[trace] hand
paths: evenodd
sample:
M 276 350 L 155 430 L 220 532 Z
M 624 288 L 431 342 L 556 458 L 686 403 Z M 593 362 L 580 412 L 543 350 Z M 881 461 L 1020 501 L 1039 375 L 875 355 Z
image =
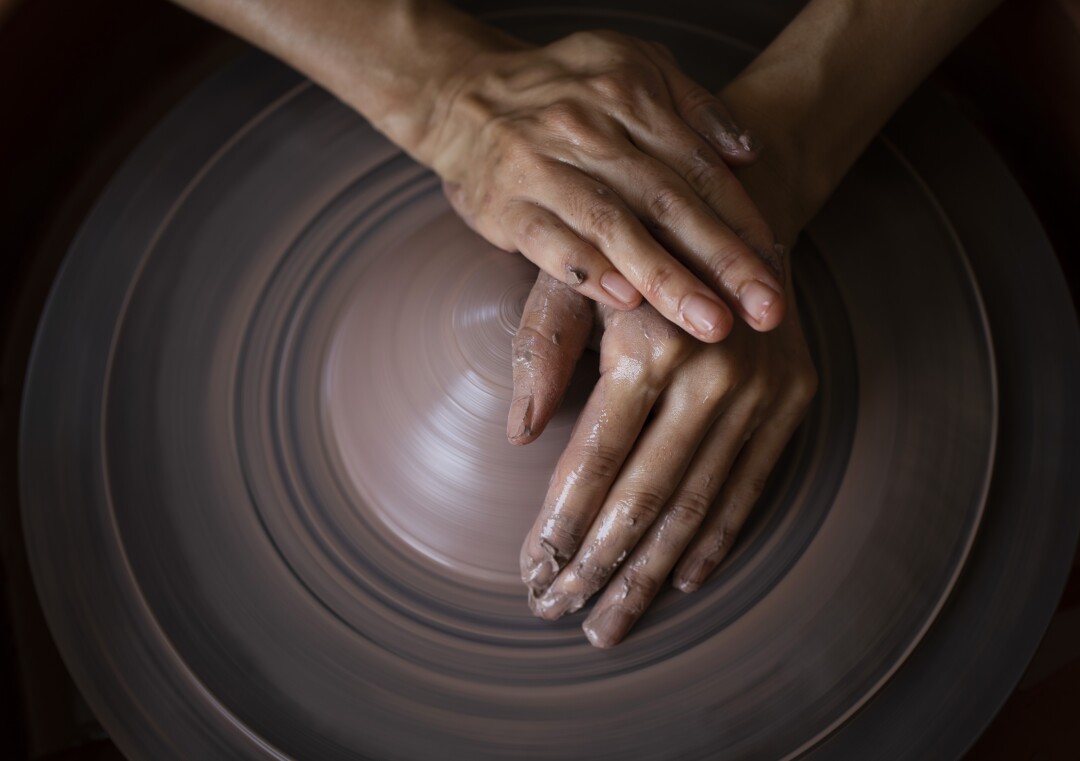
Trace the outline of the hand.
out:
M 732 309 L 755 330 L 770 330 L 780 324 L 786 307 L 772 232 L 726 164 L 745 164 L 756 158 L 746 134 L 740 135 L 720 101 L 683 75 L 665 48 L 612 33 L 579 33 L 544 47 L 478 52 L 456 82 L 445 88 L 452 95 L 436 113 L 437 128 L 412 152 L 440 174 L 452 205 L 471 227 L 505 251 L 519 250 L 551 276 L 615 310 L 634 308 L 643 296 L 662 315 L 704 342 L 720 341 L 732 330 Z
M 600 352 L 601 377 L 580 416 L 569 443 L 558 464 L 540 514 L 522 549 L 521 566 L 534 612 L 548 621 L 579 609 L 599 590 L 605 590 L 582 628 L 595 646 L 610 647 L 620 641 L 648 606 L 674 567 L 674 585 L 686 593 L 696 590 L 727 554 L 775 463 L 802 418 L 818 382 L 794 313 L 777 330 L 761 335 L 738 324 L 723 344 L 702 344 L 678 330 L 646 304 L 632 311 L 617 311 L 598 305 L 595 318 L 603 330 Z M 526 305 L 514 346 L 514 402 L 508 428 L 512 442 L 525 443 L 537 437 L 555 410 L 593 327 L 588 302 L 578 293 L 541 273 Z

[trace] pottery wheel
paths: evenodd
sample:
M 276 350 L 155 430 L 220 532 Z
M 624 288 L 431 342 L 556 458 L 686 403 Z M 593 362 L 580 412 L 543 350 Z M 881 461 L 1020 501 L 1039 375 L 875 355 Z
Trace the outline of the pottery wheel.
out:
M 989 149 L 941 96 L 917 97 L 863 158 L 793 254 L 801 306 L 822 389 L 729 561 L 697 595 L 665 591 L 624 644 L 606 652 L 590 647 L 580 631 L 582 613 L 549 625 L 529 615 L 516 557 L 590 381 L 588 369 L 540 442 L 515 449 L 503 437 L 510 392 L 510 340 L 536 270 L 520 257 L 496 251 L 454 218 L 434 179 L 343 106 L 270 59 L 253 54 L 231 65 L 185 100 L 144 140 L 109 186 L 71 248 L 42 320 L 27 384 L 21 441 L 24 520 L 38 591 L 67 664 L 105 727 L 131 758 L 642 758 L 944 758 L 962 753 L 1012 688 L 1053 608 L 1077 533 L 1076 476 L 1062 466 L 1077 450 L 1080 341 L 1054 256 L 1024 200 Z M 503 22 L 540 38 L 599 25 L 667 42 L 697 77 L 716 85 L 750 55 L 736 39 L 640 16 L 519 14 Z

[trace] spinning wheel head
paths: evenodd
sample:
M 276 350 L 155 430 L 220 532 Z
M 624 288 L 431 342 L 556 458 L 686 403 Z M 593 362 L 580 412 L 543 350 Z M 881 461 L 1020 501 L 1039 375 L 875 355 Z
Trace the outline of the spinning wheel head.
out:
M 1018 637 L 1033 647 L 1039 622 L 1025 623 L 1022 606 L 994 595 L 999 584 L 1036 587 L 1067 551 L 1078 523 L 1059 497 L 1016 532 L 1015 487 L 1054 489 L 1065 473 L 1031 470 L 1010 455 L 1020 446 L 1075 447 L 1076 434 L 1052 419 L 1033 389 L 1047 391 L 1070 421 L 1079 415 L 1062 390 L 1080 376 L 1075 328 L 1059 319 L 1053 378 L 1016 372 L 1045 356 L 999 327 L 1045 332 L 1060 293 L 1040 322 L 1020 323 L 1010 236 L 981 234 L 954 179 L 993 165 L 979 202 L 1027 244 L 1024 276 L 1053 267 L 1052 255 L 1013 186 L 957 116 L 934 99 L 918 100 L 897 124 L 898 141 L 875 143 L 793 255 L 801 309 L 822 381 L 821 392 L 724 571 L 699 594 L 664 594 L 626 643 L 606 653 L 586 644 L 577 615 L 550 625 L 530 616 L 517 569 L 517 553 L 590 382 L 587 370 L 541 440 L 521 449 L 504 440 L 510 393 L 510 341 L 535 272 L 520 259 L 492 249 L 452 216 L 434 181 L 339 104 L 265 58 L 251 56 L 229 67 L 186 101 L 146 139 L 110 186 L 74 244 L 39 331 L 24 408 L 21 469 L 28 544 L 42 601 L 70 667 L 109 731 L 132 757 L 319 757 L 709 757 L 858 756 L 872 742 L 875 757 L 959 753 L 1003 697 L 1026 656 L 1000 660 Z M 693 59 L 737 60 L 745 54 L 730 41 L 683 27 L 612 16 L 594 23 L 664 40 Z M 997 690 L 958 712 L 954 683 L 992 659 L 1005 663 Z M 934 145 L 958 145 L 944 174 L 920 174 L 931 133 Z M 1048 567 L 1016 564 L 1038 548 Z M 987 615 L 1014 622 L 990 631 Z

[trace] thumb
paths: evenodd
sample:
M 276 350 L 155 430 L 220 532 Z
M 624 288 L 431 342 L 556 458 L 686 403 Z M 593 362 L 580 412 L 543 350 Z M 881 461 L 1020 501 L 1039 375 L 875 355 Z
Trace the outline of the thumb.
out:
M 507 436 L 512 444 L 527 444 L 539 436 L 557 409 L 573 374 L 575 366 L 591 336 L 593 320 L 592 302 L 578 292 L 541 271 L 525 305 L 519 327 L 512 344 L 513 370 L 513 399 L 508 417 Z

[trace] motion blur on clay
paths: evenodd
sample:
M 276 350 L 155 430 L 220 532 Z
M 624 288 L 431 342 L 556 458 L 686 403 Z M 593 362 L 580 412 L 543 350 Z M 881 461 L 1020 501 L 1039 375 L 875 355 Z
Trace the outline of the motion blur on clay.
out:
M 34 759 L 929 759 L 1067 756 L 1076 729 L 1044 730 L 1038 742 L 1001 728 L 1017 680 L 1046 672 L 1036 655 L 1068 579 L 1078 536 L 1080 336 L 1070 290 L 1077 264 L 1064 253 L 1061 209 L 1080 196 L 1080 151 L 1068 110 L 1041 114 L 1053 161 L 1009 130 L 1019 113 L 984 95 L 1004 80 L 983 53 L 1007 30 L 1045 31 L 1048 18 L 1080 19 L 1070 3 L 956 3 L 950 35 L 882 41 L 912 58 L 908 70 L 823 87 L 814 103 L 769 92 L 812 92 L 812 70 L 784 71 L 785 45 L 838 62 L 881 32 L 833 2 L 616 3 L 584 9 L 512 3 L 268 3 L 254 32 L 242 2 L 181 1 L 218 27 L 168 3 L 105 2 L 96 22 L 71 2 L 0 3 L 0 81 L 28 116 L 0 126 L 0 148 L 14 180 L 0 219 L 14 250 L 4 360 L 5 461 L 11 508 L 4 513 L 15 723 L 0 739 L 4 757 Z M 342 77 L 347 50 L 330 44 L 355 27 L 359 40 L 392 34 L 424 52 L 402 56 L 399 96 L 371 100 L 382 75 Z M 582 100 L 578 84 L 609 52 L 627 65 L 587 80 L 613 104 Z M 47 34 L 86 66 L 61 57 L 35 70 Z M 908 98 L 907 94 L 975 27 L 974 36 Z M 1039 170 L 1052 164 L 1068 181 L 1049 190 Z M 79 18 L 101 43 L 75 43 Z M 483 52 L 456 47 L 461 29 Z M 424 61 L 453 73 L 437 83 Z M 838 116 L 864 107 L 858 126 Z

